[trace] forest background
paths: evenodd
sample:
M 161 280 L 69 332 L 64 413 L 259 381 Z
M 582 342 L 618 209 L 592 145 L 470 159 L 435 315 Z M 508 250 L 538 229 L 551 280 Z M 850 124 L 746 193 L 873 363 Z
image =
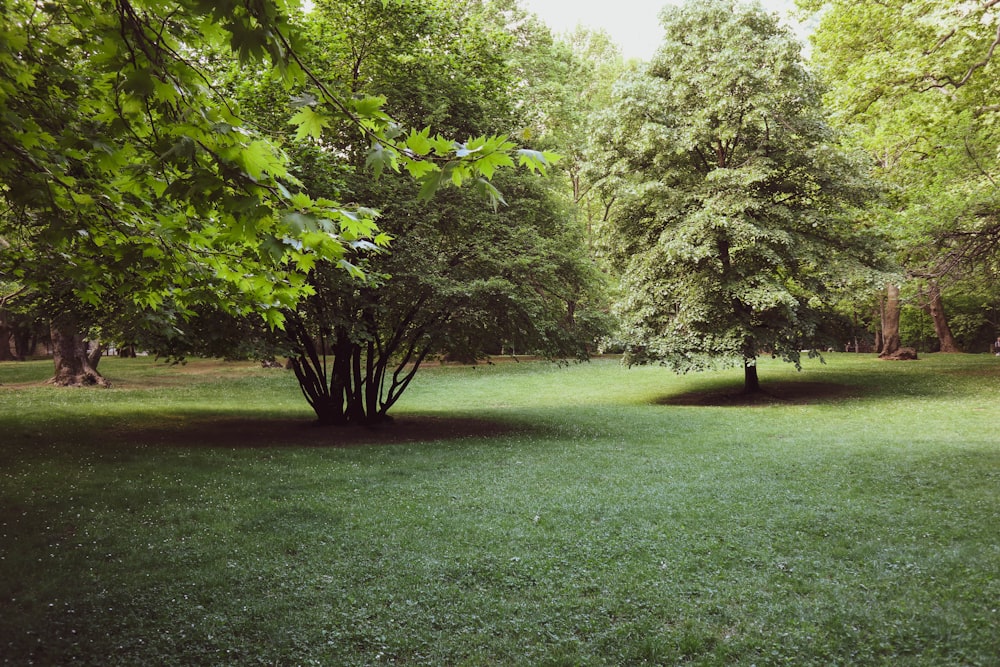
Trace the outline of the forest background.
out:
M 808 61 L 794 35 L 767 11 L 727 1 L 664 7 L 662 47 L 649 63 L 625 59 L 605 32 L 583 29 L 557 36 L 515 2 L 318 2 L 305 12 L 294 2 L 161 3 L 12 3 L 4 7 L 2 211 L 0 218 L 0 358 L 27 358 L 47 346 L 55 356 L 57 383 L 103 383 L 96 366 L 101 351 L 142 349 L 174 358 L 195 354 L 264 358 L 287 355 L 320 422 L 382 420 L 427 357 L 471 360 L 504 351 L 581 358 L 598 350 L 623 351 L 630 362 L 663 362 L 683 371 L 728 359 L 755 373 L 757 355 L 773 353 L 797 364 L 800 350 L 988 352 L 1000 327 L 996 284 L 998 100 L 993 58 L 1000 36 L 997 2 L 798 3 L 801 17 L 814 25 Z M 712 154 L 710 168 L 684 172 L 685 161 Z M 648 91 L 669 92 L 669 105 L 648 106 Z M 746 36 L 719 39 L 738 22 Z M 663 266 L 694 280 L 682 286 Z M 701 216 L 670 217 L 681 209 Z

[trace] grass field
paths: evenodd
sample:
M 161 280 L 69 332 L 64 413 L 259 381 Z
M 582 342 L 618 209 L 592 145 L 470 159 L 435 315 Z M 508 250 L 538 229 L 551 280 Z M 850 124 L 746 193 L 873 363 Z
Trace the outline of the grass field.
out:
M 101 361 L 115 387 L 109 390 L 57 389 L 40 384 L 52 370 L 47 362 L 0 364 L 0 665 L 1000 665 L 1000 359 L 983 355 L 929 355 L 916 362 L 880 362 L 870 356 L 831 354 L 825 364 L 810 360 L 802 373 L 770 359 L 761 363 L 761 380 L 781 398 L 747 405 L 720 395 L 741 383 L 741 370 L 678 377 L 661 368 L 623 369 L 614 359 L 569 366 L 528 363 L 426 368 L 398 407 L 394 426 L 375 430 L 318 429 L 289 372 L 203 361 L 172 368 L 147 359 Z

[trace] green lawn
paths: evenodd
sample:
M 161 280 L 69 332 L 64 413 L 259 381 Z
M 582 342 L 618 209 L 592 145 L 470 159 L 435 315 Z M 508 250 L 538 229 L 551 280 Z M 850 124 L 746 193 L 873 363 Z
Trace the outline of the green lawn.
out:
M 762 362 L 761 383 L 782 389 L 785 399 L 756 405 L 704 406 L 691 396 L 740 385 L 741 370 L 678 377 L 661 368 L 623 369 L 614 359 L 567 366 L 532 363 L 427 368 L 397 408 L 397 425 L 374 431 L 317 430 L 289 372 L 201 361 L 170 368 L 146 359 L 101 361 L 113 390 L 57 389 L 39 384 L 52 370 L 47 363 L 0 364 L 0 664 L 185 665 L 1000 665 L 1000 359 L 990 356 L 930 355 L 917 362 L 881 362 L 870 356 L 832 354 L 799 372 L 779 362 Z

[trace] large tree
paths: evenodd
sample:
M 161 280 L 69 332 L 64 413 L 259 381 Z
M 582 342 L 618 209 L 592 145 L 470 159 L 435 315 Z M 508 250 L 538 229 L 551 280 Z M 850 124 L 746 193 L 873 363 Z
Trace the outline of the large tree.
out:
M 441 141 L 424 151 L 382 109 L 383 99 L 359 97 L 326 86 L 306 68 L 298 53 L 299 13 L 297 0 L 65 0 L 45 3 L 12 0 L 0 6 L 0 210 L 0 279 L 55 293 L 69 307 L 50 314 L 67 341 L 95 322 L 80 321 L 82 313 L 102 317 L 103 304 L 115 301 L 115 313 L 131 308 L 127 321 L 139 321 L 147 311 L 169 311 L 181 320 L 202 302 L 236 313 L 254 313 L 272 326 L 282 326 L 285 310 L 312 291 L 305 277 L 318 260 L 332 261 L 353 272 L 351 245 L 373 234 L 374 224 L 363 208 L 340 206 L 327 192 L 305 193 L 289 170 L 289 159 L 277 141 L 257 129 L 218 84 L 217 74 L 228 61 L 238 61 L 246 78 L 277 78 L 298 92 L 299 107 L 292 119 L 301 135 L 318 135 L 325 123 L 347 123 L 374 169 L 406 167 L 422 178 L 428 195 L 441 183 L 444 168 L 455 181 L 486 175 L 511 160 L 499 154 L 510 149 L 502 140 L 483 138 L 474 156 L 456 142 Z M 537 165 L 536 155 L 526 152 L 521 160 Z
M 498 179 L 506 204 L 492 211 L 471 191 L 450 189 L 421 204 L 422 187 L 387 170 L 377 182 L 367 177 L 365 155 L 355 153 L 352 168 L 332 175 L 329 169 L 312 168 L 302 176 L 306 184 L 336 179 L 346 196 L 373 204 L 380 210 L 379 227 L 394 238 L 391 252 L 370 254 L 361 265 L 370 279 L 363 282 L 349 280 L 326 263 L 317 264 L 309 280 L 316 294 L 302 303 L 290 320 L 292 363 L 305 395 L 321 423 L 370 424 L 382 422 L 429 354 L 470 360 L 506 348 L 552 356 L 582 357 L 597 333 L 589 309 L 597 278 L 571 216 L 538 179 L 526 173 Z M 385 96 L 394 116 L 416 127 L 432 122 L 455 136 L 514 132 L 535 117 L 530 99 L 517 104 L 512 92 L 547 84 L 537 72 L 518 66 L 527 51 L 553 48 L 551 37 L 539 24 L 530 32 L 516 16 L 495 11 L 490 3 L 443 3 L 426 0 L 395 6 L 376 1 L 352 3 L 320 2 L 310 32 L 321 37 L 334 25 L 357 25 L 341 42 L 322 51 L 315 68 L 330 77 L 326 85 Z M 323 153 L 350 155 L 355 150 L 350 136 L 331 124 L 317 142 L 323 148 L 313 166 L 321 164 Z M 480 144 L 469 142 L 464 148 L 477 153 Z M 417 62 L 418 53 L 435 53 Z
M 873 157 L 877 176 L 893 185 L 893 214 L 886 220 L 897 241 L 898 254 L 909 278 L 903 286 L 903 300 L 924 307 L 932 318 L 942 352 L 959 350 L 948 324 L 941 295 L 951 284 L 974 277 L 996 280 L 995 265 L 1000 234 L 1000 189 L 1000 157 L 996 150 L 1000 136 L 1000 87 L 995 57 L 1000 44 L 1000 3 L 990 0 L 944 3 L 933 0 L 798 1 L 803 9 L 822 12 L 813 39 L 813 63 L 831 88 L 826 100 L 835 113 L 834 117 Z
M 827 309 L 823 299 L 831 286 L 844 279 L 866 257 L 865 238 L 858 233 L 859 209 L 873 194 L 859 166 L 839 151 L 821 110 L 819 88 L 801 61 L 799 42 L 778 20 L 755 4 L 713 0 L 663 9 L 664 41 L 647 70 L 620 81 L 617 98 L 600 138 L 619 199 L 609 229 L 612 256 L 622 273 L 623 295 L 621 305 L 629 363 L 660 361 L 680 371 L 701 368 L 721 358 L 744 366 L 746 392 L 760 390 L 755 360 L 763 350 L 798 364 L 801 350 L 815 347 Z

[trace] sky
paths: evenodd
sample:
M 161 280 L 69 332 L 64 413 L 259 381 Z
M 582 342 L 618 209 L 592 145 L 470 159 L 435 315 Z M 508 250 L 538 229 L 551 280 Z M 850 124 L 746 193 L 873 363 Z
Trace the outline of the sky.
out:
M 578 24 L 591 28 L 604 28 L 619 45 L 626 59 L 634 57 L 649 60 L 659 44 L 662 34 L 658 19 L 659 10 L 672 0 L 520 0 L 523 7 L 536 14 L 557 34 L 574 29 Z M 770 11 L 776 11 L 785 16 L 794 5 L 794 0 L 761 0 L 764 7 Z

